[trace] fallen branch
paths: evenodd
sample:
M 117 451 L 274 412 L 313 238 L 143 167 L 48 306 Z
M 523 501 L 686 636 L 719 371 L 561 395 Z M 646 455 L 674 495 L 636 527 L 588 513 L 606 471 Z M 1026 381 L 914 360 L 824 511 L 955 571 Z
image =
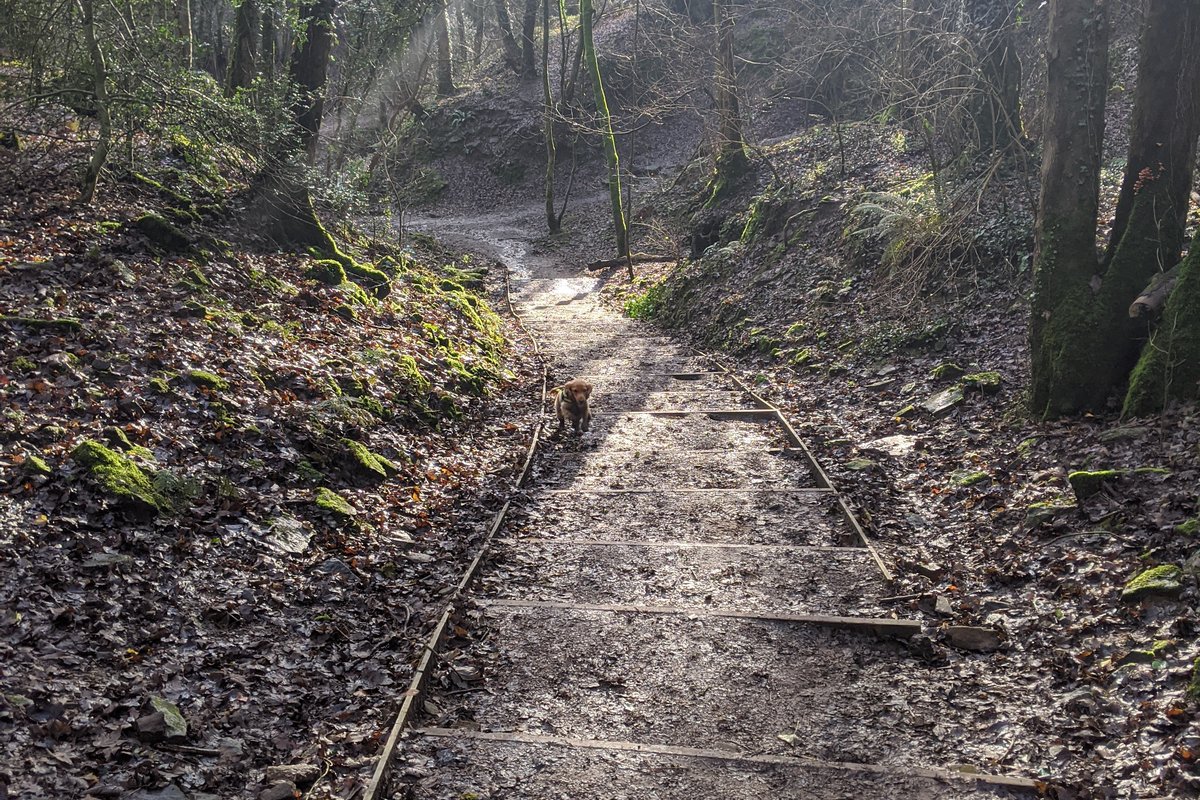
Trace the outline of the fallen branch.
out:
M 644 253 L 637 253 L 631 255 L 628 259 L 624 257 L 603 260 L 590 263 L 585 267 L 589 271 L 594 271 L 623 266 L 629 263 L 649 263 L 674 261 L 675 259 L 669 256 Z
M 1133 302 L 1129 308 L 1129 318 L 1138 318 L 1151 315 L 1159 311 L 1165 303 L 1176 283 L 1182 263 L 1181 262 L 1165 273 L 1160 272 L 1155 275 L 1149 284 Z
M 82 330 L 82 323 L 79 319 L 71 318 L 62 318 L 44 319 L 0 314 L 0 323 L 31 327 L 52 328 L 56 327 L 74 331 Z

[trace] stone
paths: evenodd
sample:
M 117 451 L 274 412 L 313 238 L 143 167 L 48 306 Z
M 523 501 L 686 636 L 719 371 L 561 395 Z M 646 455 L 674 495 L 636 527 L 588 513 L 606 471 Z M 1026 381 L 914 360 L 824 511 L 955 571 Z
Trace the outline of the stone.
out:
M 923 410 L 935 417 L 942 416 L 948 413 L 963 402 L 965 398 L 963 390 L 960 386 L 954 386 L 937 393 L 931 396 L 919 404 Z
M 275 784 L 259 794 L 259 800 L 290 800 L 300 796 L 295 784 L 289 781 L 283 781 Z
M 862 445 L 863 449 L 877 450 L 884 452 L 893 457 L 903 456 L 913 451 L 916 447 L 918 437 L 900 434 L 885 437 L 871 441 Z
M 153 790 L 143 789 L 128 796 L 128 800 L 188 800 L 187 795 L 173 783 L 157 790 Z
M 947 640 L 955 648 L 977 652 L 990 652 L 1000 648 L 1003 643 L 1003 638 L 999 631 L 989 628 L 970 626 L 950 626 L 945 629 Z
M 1183 587 L 1182 582 L 1183 572 L 1182 568 L 1176 565 L 1160 565 L 1144 571 L 1140 573 L 1125 584 L 1120 599 L 1125 602 L 1136 602 L 1147 597 L 1155 596 L 1170 597 L 1177 597 L 1182 593 Z
M 935 602 L 935 613 L 941 616 L 952 617 L 954 614 L 953 608 L 948 597 L 941 595 L 937 595 Z
M 965 374 L 965 370 L 956 364 L 949 362 L 944 362 L 933 369 L 930 376 L 937 380 L 945 380 L 952 381 L 957 380 Z
M 981 392 L 985 394 L 995 394 L 1000 391 L 1002 380 L 1000 373 L 993 371 L 986 371 L 962 376 L 960 385 L 967 389 Z
M 313 530 L 302 521 L 294 517 L 288 516 L 282 516 L 271 521 L 266 540 L 272 547 L 283 552 L 294 554 L 300 554 L 306 551 L 314 534 Z
M 176 705 L 162 697 L 154 696 L 149 700 L 155 711 L 163 716 L 165 725 L 167 739 L 183 739 L 187 738 L 188 728 L 186 721 Z
M 1074 511 L 1077 507 L 1048 503 L 1034 503 L 1027 508 L 1023 524 L 1023 528 L 1028 531 L 1033 530 L 1050 521 L 1068 512 Z
M 1125 473 L 1117 470 L 1099 470 L 1095 471 L 1077 470 L 1068 474 L 1068 480 L 1079 502 L 1083 502 L 1101 491 L 1105 485 L 1119 479 Z
M 1097 437 L 1099 441 L 1107 443 L 1124 440 L 1140 439 L 1153 432 L 1153 429 L 1145 426 L 1121 426 L 1101 432 Z
M 279 765 L 268 767 L 265 772 L 265 779 L 267 783 L 290 782 L 302 787 L 314 783 L 320 775 L 320 768 L 311 764 L 298 764 L 294 765 Z

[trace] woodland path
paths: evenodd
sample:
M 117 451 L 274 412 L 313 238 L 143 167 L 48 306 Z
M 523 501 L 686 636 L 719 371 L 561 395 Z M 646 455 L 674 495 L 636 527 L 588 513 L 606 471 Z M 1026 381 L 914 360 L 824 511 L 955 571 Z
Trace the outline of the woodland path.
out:
M 454 798 L 679 800 L 701 798 L 987 798 L 1031 796 L 1021 781 L 979 779 L 945 767 L 965 763 L 985 765 L 996 756 L 994 739 L 941 740 L 956 712 L 957 693 L 909 689 L 909 674 L 930 672 L 899 640 L 920 630 L 919 623 L 889 620 L 877 600 L 888 593 L 884 575 L 821 470 L 781 420 L 705 357 L 601 305 L 596 278 L 531 251 L 526 238 L 536 227 L 536 212 L 455 220 L 429 220 L 422 226 L 438 235 L 496 253 L 512 270 L 514 304 L 549 360 L 554 383 L 581 376 L 594 383 L 592 432 L 544 443 L 534 473 L 494 540 L 492 552 L 440 653 L 415 727 L 402 741 L 383 797 L 447 800 Z

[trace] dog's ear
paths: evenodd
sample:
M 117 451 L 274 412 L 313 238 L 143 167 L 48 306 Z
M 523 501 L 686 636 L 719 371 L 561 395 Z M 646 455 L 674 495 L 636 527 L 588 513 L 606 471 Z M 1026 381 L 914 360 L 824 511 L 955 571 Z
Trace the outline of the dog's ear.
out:
M 583 391 L 585 399 L 590 398 L 593 388 L 590 383 L 583 383 Z

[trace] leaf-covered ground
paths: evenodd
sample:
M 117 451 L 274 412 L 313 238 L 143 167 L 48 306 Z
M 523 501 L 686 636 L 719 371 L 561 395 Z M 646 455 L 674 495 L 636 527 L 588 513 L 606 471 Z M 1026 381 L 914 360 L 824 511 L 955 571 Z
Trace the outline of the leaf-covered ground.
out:
M 781 142 L 766 153 L 789 187 L 764 193 L 763 183 L 717 210 L 690 215 L 694 228 L 712 237 L 706 257 L 673 270 L 648 268 L 639 288 L 616 290 L 613 300 L 735 355 L 734 366 L 769 399 L 785 407 L 843 490 L 850 495 L 898 573 L 892 604 L 901 615 L 921 615 L 928 626 L 916 652 L 944 666 L 945 682 L 929 691 L 976 687 L 962 702 L 963 718 L 947 721 L 939 736 L 969 736 L 1000 716 L 1021 719 L 991 769 L 1056 778 L 1083 797 L 1194 796 L 1200 789 L 1200 681 L 1196 680 L 1200 486 L 1200 409 L 1186 405 L 1152 419 L 1122 420 L 1112 413 L 1042 424 L 1029 421 L 1022 404 L 1027 372 L 1028 212 L 1001 202 L 1020 193 L 1014 176 L 1000 191 L 994 182 L 955 231 L 934 226 L 921 152 L 899 146 L 898 132 L 863 124 L 847 138 L 850 174 L 838 175 L 839 147 L 833 131 L 819 127 Z M 961 624 L 993 627 L 1004 643 L 992 654 L 972 654 L 954 647 L 946 628 Z M 1170 579 L 1155 592 L 1126 591 L 1127 582 L 1155 566 Z
M 74 180 L 87 151 L 51 137 L 30 137 L 23 151 L 0 150 L 0 321 L 0 792 L 30 798 L 144 796 L 234 797 L 258 795 L 264 767 L 303 764 L 321 776 L 307 797 L 351 797 L 358 791 L 403 694 L 418 649 L 482 536 L 489 512 L 503 500 L 537 417 L 540 370 L 512 326 L 464 284 L 503 288 L 503 279 L 421 240 L 414 251 L 359 241 L 355 257 L 389 273 L 389 296 L 368 281 L 322 284 L 329 265 L 274 249 L 246 232 L 244 186 L 198 168 L 186 149 L 137 154 L 149 181 L 117 166 L 94 208 L 76 206 Z M 181 239 L 138 219 L 159 214 Z

